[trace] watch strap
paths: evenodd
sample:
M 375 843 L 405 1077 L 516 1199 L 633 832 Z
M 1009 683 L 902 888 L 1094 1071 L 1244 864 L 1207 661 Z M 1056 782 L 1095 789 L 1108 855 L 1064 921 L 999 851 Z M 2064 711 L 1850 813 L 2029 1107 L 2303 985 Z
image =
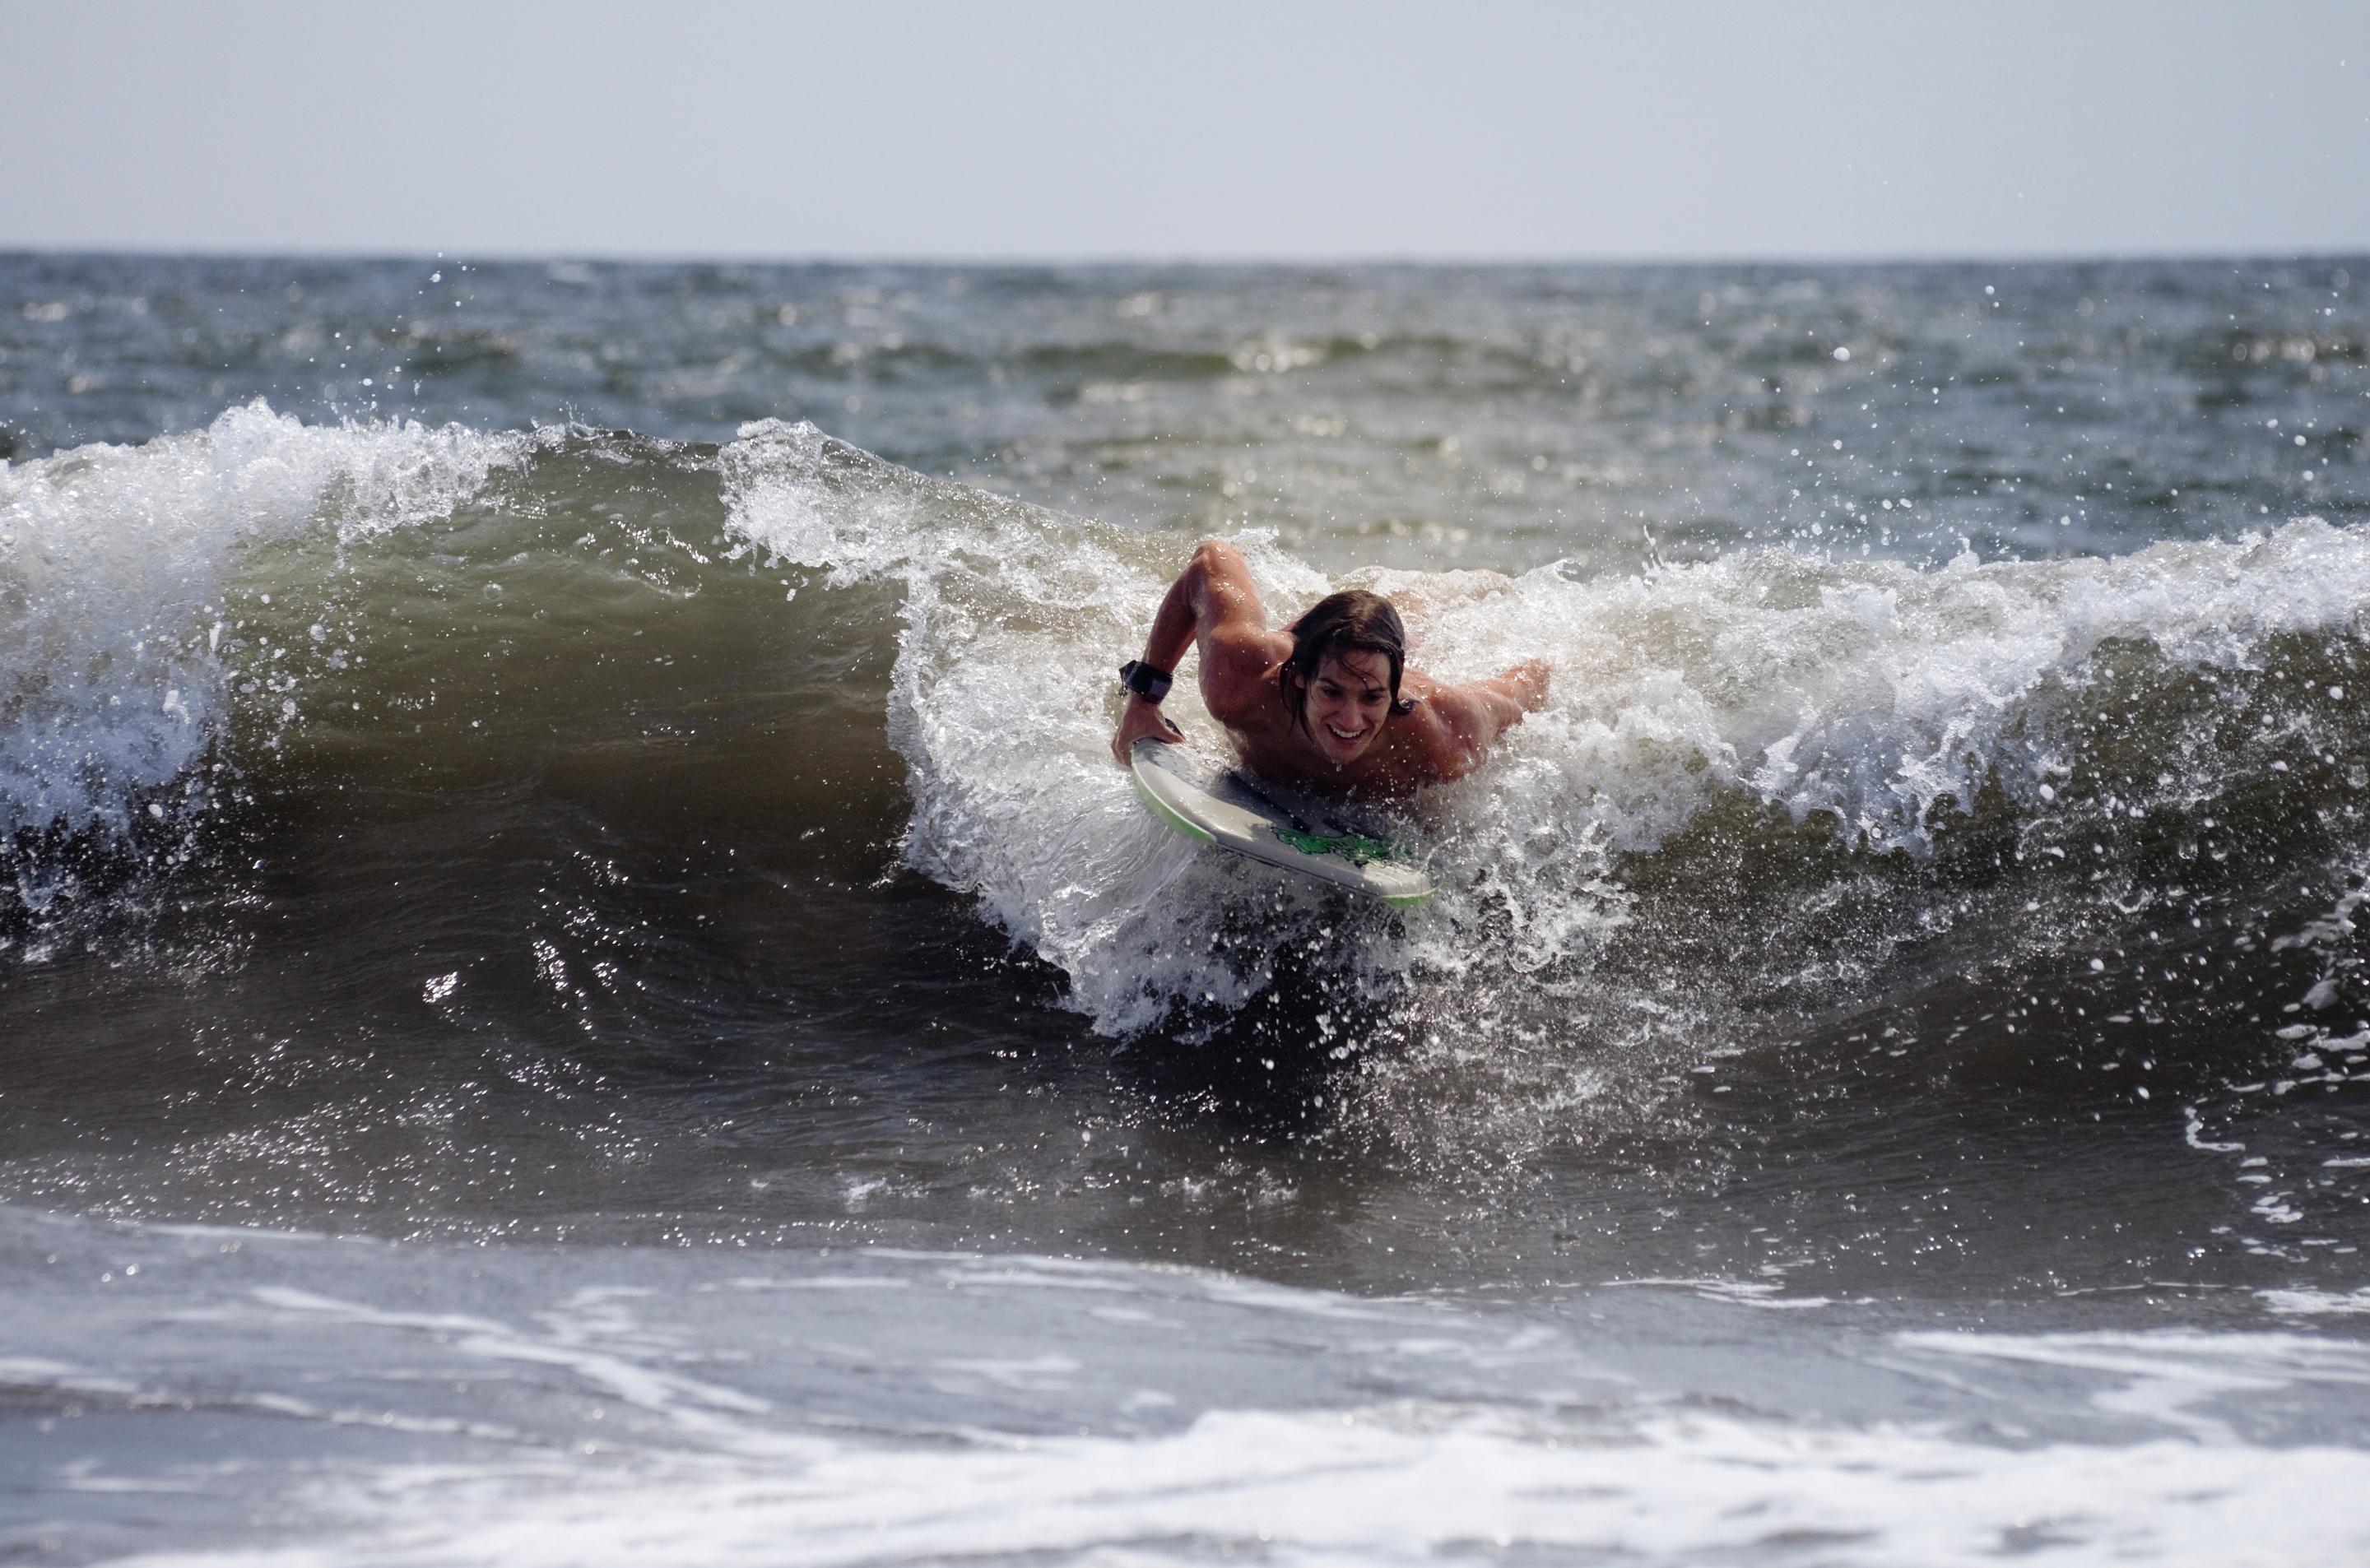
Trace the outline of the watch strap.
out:
M 1131 660 L 1120 668 L 1121 683 L 1130 692 L 1150 703 L 1158 704 L 1165 696 L 1173 683 L 1173 674 L 1139 660 Z

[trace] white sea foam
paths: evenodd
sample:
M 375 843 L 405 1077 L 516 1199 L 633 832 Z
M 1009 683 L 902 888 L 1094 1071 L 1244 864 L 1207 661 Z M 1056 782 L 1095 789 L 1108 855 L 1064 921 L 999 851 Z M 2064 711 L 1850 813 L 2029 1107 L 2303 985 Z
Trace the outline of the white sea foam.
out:
M 1801 818 L 1826 812 L 1877 848 L 1926 849 L 1927 812 L 1944 797 L 1967 807 L 1988 769 L 1999 768 L 2005 786 L 2029 795 L 2049 769 L 2048 738 L 2019 727 L 2050 681 L 2082 681 L 2094 651 L 2111 638 L 2148 643 L 2177 666 L 2242 665 L 2268 636 L 2286 631 L 2344 631 L 2370 604 L 2370 532 L 2305 519 L 2261 538 L 2161 544 L 2112 559 L 1979 564 L 1967 555 L 1933 572 L 1895 562 L 1834 562 L 1768 549 L 1642 577 L 1570 581 L 1551 570 L 1531 573 L 1506 600 L 1443 619 L 1424 652 L 1453 674 L 1477 670 L 1529 648 L 1547 650 L 1559 674 L 1556 700 L 1518 736 L 1511 754 L 1552 773 L 1548 793 L 1590 802 L 1585 814 L 1622 847 L 1649 847 L 1690 817 L 1712 786 L 1742 787 Z
M 2370 1549 L 2370 1458 L 2344 1449 L 2151 1441 L 2124 1446 L 1984 1447 L 1904 1427 L 1839 1429 L 1667 1414 L 1616 1427 L 1582 1427 L 1518 1413 L 1406 1404 L 1306 1413 L 1215 1412 L 1177 1435 L 1147 1439 L 1018 1438 L 949 1450 L 848 1448 L 804 1467 L 563 1485 L 546 1468 L 473 1476 L 444 1469 L 375 1473 L 362 1493 L 320 1498 L 385 1521 L 352 1537 L 228 1553 L 144 1555 L 138 1563 L 367 1564 L 888 1563 L 962 1559 L 1163 1564 L 1236 1555 L 1297 1563 L 1390 1564 L 1514 1549 L 1685 1562 L 1792 1558 L 1838 1564 L 1980 1564 L 2042 1550 L 2051 1562 L 2282 1564 L 2346 1561 Z
M 1240 1003 L 1257 986 L 1227 972 L 1160 960 L 1191 933 L 1186 921 L 1161 918 L 1156 888 L 1177 878 L 1207 898 L 1210 868 L 1147 828 L 1108 759 L 1103 665 L 1102 652 L 1141 639 L 1141 619 L 1162 588 L 1159 543 L 1115 528 L 1065 519 L 910 475 L 825 441 L 811 426 L 751 425 L 723 456 L 734 526 L 770 555 L 824 571 L 835 585 L 893 575 L 905 585 L 905 622 L 892 692 L 890 734 L 907 763 L 914 807 L 905 847 L 910 861 L 952 886 L 980 895 L 1003 925 L 1069 972 L 1080 1004 L 1109 1029 L 1142 1028 L 1161 1017 L 1184 989 L 1204 980 L 1221 1003 Z
M 2370 1389 L 2370 1348 L 2352 1340 L 2288 1333 L 2240 1333 L 2169 1330 L 2154 1332 L 2037 1334 L 1926 1333 L 1899 1335 L 1900 1345 L 1922 1355 L 2024 1365 L 2104 1376 L 2111 1384 L 2091 1397 L 2098 1409 L 2192 1432 L 2205 1440 L 2229 1440 L 2232 1429 L 2210 1407 L 2233 1396 L 2270 1393 L 2304 1384 Z
M 2289 1316 L 2370 1316 L 2370 1286 L 2348 1291 L 2333 1291 L 2302 1288 L 2263 1289 L 2256 1293 L 2270 1311 Z
M 311 426 L 258 402 L 225 411 L 204 430 L 128 447 L 95 445 L 17 464 L 0 463 L 0 834 L 59 824 L 70 830 L 123 829 L 144 799 L 203 788 L 193 773 L 225 716 L 223 589 L 240 568 L 242 550 L 326 523 L 351 538 L 443 516 L 532 447 L 534 438 L 386 422 Z
M 585 1292 L 566 1310 L 542 1314 L 542 1333 L 526 1333 L 498 1321 L 463 1314 L 392 1311 L 286 1287 L 265 1287 L 253 1293 L 263 1308 L 286 1318 L 436 1335 L 463 1356 L 558 1369 L 611 1397 L 662 1416 L 685 1436 L 725 1443 L 740 1450 L 780 1458 L 811 1454 L 814 1446 L 757 1427 L 745 1418 L 765 1413 L 767 1402 L 736 1390 L 701 1381 L 667 1368 L 649 1334 L 619 1331 L 631 1323 L 605 1307 L 603 1291 Z

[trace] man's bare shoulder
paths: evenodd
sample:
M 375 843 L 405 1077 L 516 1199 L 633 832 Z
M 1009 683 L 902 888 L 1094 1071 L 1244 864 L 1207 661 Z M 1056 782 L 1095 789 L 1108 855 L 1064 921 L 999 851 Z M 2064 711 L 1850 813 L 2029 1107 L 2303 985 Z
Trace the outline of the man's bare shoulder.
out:
M 1407 694 L 1416 700 L 1410 712 L 1394 721 L 1410 759 L 1430 782 L 1443 783 L 1460 778 L 1478 765 L 1486 754 L 1490 735 L 1485 715 L 1470 692 L 1410 671 L 1404 684 Z

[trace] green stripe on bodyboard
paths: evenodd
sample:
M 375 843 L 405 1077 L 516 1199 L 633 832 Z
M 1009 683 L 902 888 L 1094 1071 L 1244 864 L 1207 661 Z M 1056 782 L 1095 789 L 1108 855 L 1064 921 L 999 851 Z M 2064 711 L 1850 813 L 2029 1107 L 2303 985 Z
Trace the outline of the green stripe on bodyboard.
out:
M 1271 830 L 1278 840 L 1301 853 L 1313 855 L 1338 855 L 1360 866 L 1376 863 L 1409 864 L 1409 859 L 1386 841 L 1352 833 L 1333 837 L 1304 831 L 1280 824 Z

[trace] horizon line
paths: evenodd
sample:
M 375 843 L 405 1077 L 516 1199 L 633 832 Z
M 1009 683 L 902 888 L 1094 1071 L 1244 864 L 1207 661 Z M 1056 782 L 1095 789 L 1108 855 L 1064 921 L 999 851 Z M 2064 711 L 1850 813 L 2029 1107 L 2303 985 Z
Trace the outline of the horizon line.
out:
M 85 259 L 645 266 L 701 266 L 1087 269 L 1130 268 L 1288 269 L 1293 268 L 1398 268 L 1414 269 L 1557 268 L 1700 268 L 1779 266 L 1903 266 L 2260 262 L 2370 260 L 2370 240 L 2359 247 L 2244 250 L 2144 249 L 2120 252 L 2075 248 L 1955 252 L 1788 252 L 1715 254 L 1363 254 L 1155 253 L 998 254 L 696 252 L 504 248 L 404 251 L 369 247 L 247 248 L 210 246 L 28 245 L 0 239 L 0 258 L 52 258 Z

